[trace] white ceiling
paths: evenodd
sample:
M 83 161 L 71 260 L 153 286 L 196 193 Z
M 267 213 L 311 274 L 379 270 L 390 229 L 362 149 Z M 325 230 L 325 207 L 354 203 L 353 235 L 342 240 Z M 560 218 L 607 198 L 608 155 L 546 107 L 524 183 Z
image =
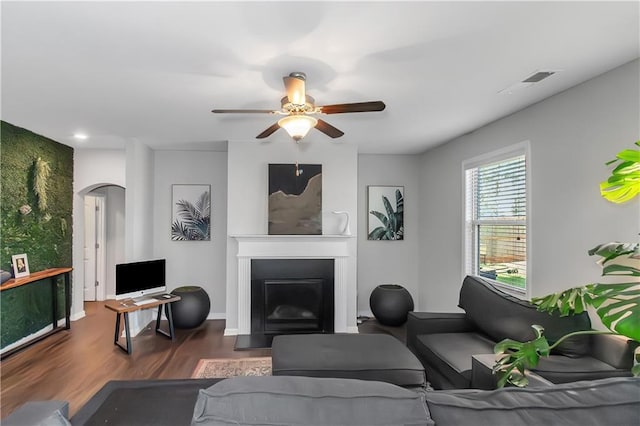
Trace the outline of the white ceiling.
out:
M 324 134 L 312 130 L 303 143 L 356 143 L 360 153 L 420 153 L 639 57 L 639 2 L 264 2 L 2 2 L 2 119 L 71 146 L 95 148 L 121 148 L 135 139 L 155 148 L 194 148 L 226 149 L 226 141 L 250 140 L 278 119 L 271 115 L 213 115 L 212 108 L 245 108 L 278 109 L 284 92 L 282 77 L 295 70 L 307 73 L 307 91 L 320 105 L 381 99 L 388 106 L 384 112 L 331 115 L 322 118 L 346 133 L 334 142 Z M 497 93 L 537 71 L 550 69 L 561 71 L 540 83 L 509 95 Z M 290 140 L 282 129 L 266 141 Z M 90 136 L 84 143 L 73 139 L 72 134 L 82 131 Z

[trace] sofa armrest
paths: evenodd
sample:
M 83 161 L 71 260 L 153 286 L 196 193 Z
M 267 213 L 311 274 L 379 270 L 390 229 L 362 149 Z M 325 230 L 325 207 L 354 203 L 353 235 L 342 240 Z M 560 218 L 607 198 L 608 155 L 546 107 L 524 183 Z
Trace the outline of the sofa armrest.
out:
M 465 313 L 442 313 L 420 312 L 409 312 L 407 322 L 407 346 L 411 349 L 415 348 L 415 343 L 417 336 L 425 334 L 468 332 L 477 331 L 476 327 L 467 319 Z
M 619 369 L 632 369 L 634 358 L 634 351 L 640 344 L 635 341 L 619 335 L 596 334 L 591 336 L 591 355 L 599 360 Z
M 59 426 L 71 425 L 68 421 L 69 405 L 67 401 L 48 400 L 50 401 L 28 401 L 7 417 L 1 420 L 2 426 L 44 425 Z

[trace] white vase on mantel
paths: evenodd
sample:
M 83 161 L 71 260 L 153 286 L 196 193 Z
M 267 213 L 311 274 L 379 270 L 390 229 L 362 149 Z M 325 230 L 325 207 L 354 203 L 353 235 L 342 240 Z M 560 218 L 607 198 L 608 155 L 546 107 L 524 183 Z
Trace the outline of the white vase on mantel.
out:
M 350 225 L 350 217 L 348 212 L 346 211 L 333 211 L 332 213 L 339 215 L 345 215 L 346 219 L 345 223 L 341 231 L 340 232 L 341 235 L 347 236 L 351 236 Z

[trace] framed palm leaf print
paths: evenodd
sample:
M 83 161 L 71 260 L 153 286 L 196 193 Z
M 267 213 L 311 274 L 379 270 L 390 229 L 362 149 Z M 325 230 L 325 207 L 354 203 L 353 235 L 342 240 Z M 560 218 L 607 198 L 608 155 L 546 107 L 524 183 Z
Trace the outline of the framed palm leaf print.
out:
M 211 209 L 211 200 L 210 185 L 190 184 L 174 184 L 172 187 L 172 209 L 171 240 L 176 241 L 210 241 Z
M 368 198 L 367 202 L 368 210 L 368 240 L 404 240 L 404 186 L 368 186 Z

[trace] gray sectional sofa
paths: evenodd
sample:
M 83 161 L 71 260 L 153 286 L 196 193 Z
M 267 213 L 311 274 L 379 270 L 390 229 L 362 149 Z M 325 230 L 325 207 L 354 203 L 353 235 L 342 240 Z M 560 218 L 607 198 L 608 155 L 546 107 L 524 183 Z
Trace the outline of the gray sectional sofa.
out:
M 545 327 L 545 335 L 552 344 L 568 332 L 592 329 L 588 314 L 563 317 L 538 311 L 532 304 L 504 293 L 484 279 L 474 276 L 467 276 L 463 281 L 458 304 L 465 312 L 447 313 L 409 312 L 407 324 L 407 346 L 420 360 L 424 366 L 428 380 L 435 389 L 462 389 L 471 387 L 473 355 L 492 354 L 496 343 L 506 338 L 524 342 L 532 339 L 534 335 L 531 325 L 536 324 Z M 553 383 L 563 383 L 612 377 L 629 376 L 633 361 L 633 351 L 638 346 L 638 342 L 611 335 L 586 335 L 564 340 L 549 357 L 542 358 L 533 372 Z
M 297 425 L 314 426 L 365 425 L 369 426 L 418 425 L 454 426 L 511 425 L 637 425 L 640 414 L 640 379 L 631 377 L 569 383 L 538 388 L 507 388 L 491 391 L 473 389 L 440 391 L 407 389 L 383 382 L 346 379 L 282 376 L 238 377 L 215 381 L 198 379 L 180 380 L 110 382 L 89 401 L 71 420 L 72 425 L 109 425 L 113 426 L 162 425 L 178 426 L 183 425 Z M 3 419 L 3 426 L 40 424 L 49 426 L 69 424 L 59 411 L 45 412 L 39 422 L 31 412 L 31 424 Z

